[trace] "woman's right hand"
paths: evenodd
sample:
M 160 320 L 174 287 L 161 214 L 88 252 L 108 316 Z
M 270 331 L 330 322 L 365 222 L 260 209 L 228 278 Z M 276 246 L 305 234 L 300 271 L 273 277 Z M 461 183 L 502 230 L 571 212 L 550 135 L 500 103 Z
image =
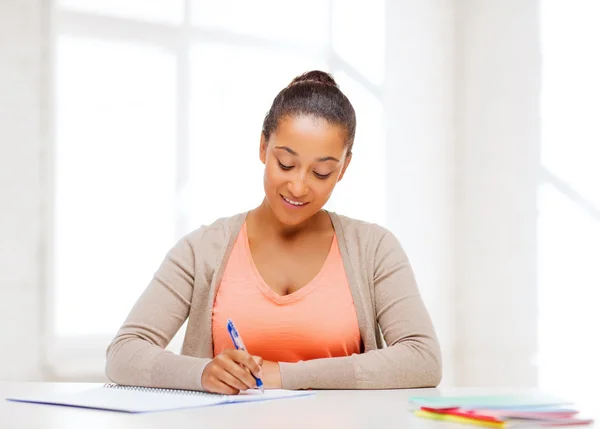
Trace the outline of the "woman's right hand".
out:
M 242 391 L 256 387 L 256 381 L 253 375 L 261 379 L 261 366 L 263 361 L 261 357 L 251 355 L 244 350 L 226 349 L 224 351 L 212 359 L 210 363 L 206 366 L 202 374 L 201 381 L 203 389 L 209 392 L 225 394 L 237 394 Z

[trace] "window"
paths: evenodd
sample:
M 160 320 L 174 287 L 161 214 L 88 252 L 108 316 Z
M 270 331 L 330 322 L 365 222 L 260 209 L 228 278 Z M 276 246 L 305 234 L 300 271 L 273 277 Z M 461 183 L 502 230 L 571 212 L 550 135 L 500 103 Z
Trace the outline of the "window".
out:
M 600 52 L 598 45 L 600 30 L 597 23 L 600 18 L 600 3 L 593 0 L 562 1 L 541 1 L 542 83 L 542 127 L 541 180 L 538 199 L 539 217 L 538 229 L 539 315 L 539 379 L 541 388 L 578 401 L 594 398 L 594 388 L 600 381 L 598 365 L 600 351 L 596 343 L 596 327 L 600 326 L 598 303 L 600 299 L 600 273 L 598 266 L 600 255 L 600 129 L 598 118 L 600 110 Z M 592 407 L 596 404 L 583 403 L 583 407 Z
M 343 2 L 325 0 L 281 1 L 207 0 L 58 0 L 54 66 L 55 126 L 51 279 L 47 297 L 46 349 L 48 364 L 60 374 L 102 374 L 105 348 L 167 252 L 179 237 L 199 226 L 258 205 L 262 197 L 262 167 L 257 154 L 262 121 L 276 93 L 297 74 L 315 67 L 331 71 L 354 103 L 359 119 L 354 161 L 328 208 L 371 221 L 385 223 L 383 113 L 379 95 L 383 66 L 383 51 L 364 49 L 355 52 L 341 42 L 355 29 L 338 25 L 334 14 L 351 12 Z M 374 13 L 353 15 L 353 21 L 361 20 L 363 40 L 369 35 L 378 43 L 383 36 L 383 2 L 353 1 L 354 6 Z M 169 348 L 176 352 L 181 342 L 181 332 Z

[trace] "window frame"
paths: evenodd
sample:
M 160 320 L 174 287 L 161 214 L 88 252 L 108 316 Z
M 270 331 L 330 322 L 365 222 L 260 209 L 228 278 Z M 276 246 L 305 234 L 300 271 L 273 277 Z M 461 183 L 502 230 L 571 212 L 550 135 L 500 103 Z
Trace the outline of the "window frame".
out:
M 55 318 L 55 297 L 53 244 L 56 237 L 53 228 L 55 217 L 54 197 L 55 193 L 55 148 L 56 142 L 55 117 L 56 95 L 54 86 L 56 73 L 55 62 L 56 49 L 60 35 L 66 35 L 78 38 L 93 38 L 121 42 L 130 42 L 165 49 L 176 56 L 177 97 L 176 110 L 177 185 L 175 209 L 177 213 L 175 231 L 178 237 L 186 233 L 186 187 L 189 176 L 187 157 L 190 146 L 189 130 L 190 88 L 192 84 L 190 73 L 190 53 L 194 43 L 209 41 L 213 43 L 246 47 L 264 48 L 274 52 L 294 51 L 323 59 L 332 73 L 343 72 L 379 100 L 383 98 L 382 87 L 372 83 L 334 51 L 332 44 L 332 24 L 333 0 L 327 0 L 328 16 L 328 39 L 325 46 L 270 39 L 248 35 L 242 35 L 226 30 L 201 28 L 191 23 L 191 0 L 184 0 L 184 19 L 180 24 L 160 23 L 72 10 L 60 7 L 57 0 L 52 0 L 49 7 L 50 29 L 49 54 L 47 60 L 48 125 L 50 137 L 45 155 L 46 167 L 44 174 L 46 181 L 42 250 L 43 256 L 42 302 L 40 306 L 42 317 L 41 366 L 46 377 L 50 379 L 95 379 L 104 376 L 105 351 L 114 334 L 81 336 L 61 338 L 56 335 Z M 167 349 L 177 352 L 178 343 L 174 340 Z M 176 337 L 182 339 L 182 328 Z

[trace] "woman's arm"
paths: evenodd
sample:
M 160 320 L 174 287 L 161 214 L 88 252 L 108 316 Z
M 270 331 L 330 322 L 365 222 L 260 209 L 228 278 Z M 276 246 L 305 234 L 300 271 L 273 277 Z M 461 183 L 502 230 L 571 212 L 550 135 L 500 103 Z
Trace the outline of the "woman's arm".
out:
M 119 384 L 166 388 L 197 390 L 201 389 L 201 375 L 205 367 L 211 360 L 178 355 L 164 350 L 188 316 L 192 298 L 194 279 L 194 252 L 187 238 L 183 238 L 168 253 L 148 286 L 138 300 L 107 350 L 106 375 L 112 381 Z M 199 230 L 193 234 L 201 234 L 203 230 Z
M 383 233 L 375 252 L 375 267 L 374 272 L 376 315 L 388 348 L 346 357 L 320 359 L 295 363 L 280 363 L 282 386 L 289 389 L 376 389 L 432 387 L 439 385 L 442 375 L 440 347 L 429 315 L 419 293 L 410 264 L 396 237 L 390 232 L 382 228 Z

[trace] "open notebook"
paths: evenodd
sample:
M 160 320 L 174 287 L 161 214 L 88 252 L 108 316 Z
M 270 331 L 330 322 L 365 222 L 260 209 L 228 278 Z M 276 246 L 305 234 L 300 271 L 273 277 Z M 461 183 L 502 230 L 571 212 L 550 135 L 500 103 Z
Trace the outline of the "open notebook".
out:
M 10 401 L 66 406 L 133 413 L 138 413 L 173 410 L 189 408 L 203 407 L 221 404 L 262 401 L 314 395 L 314 392 L 304 391 L 272 390 L 266 390 L 264 394 L 257 390 L 251 390 L 235 395 L 223 395 L 197 391 L 148 388 L 110 384 L 105 384 L 104 386 L 71 393 L 61 393 L 43 394 L 6 398 Z

